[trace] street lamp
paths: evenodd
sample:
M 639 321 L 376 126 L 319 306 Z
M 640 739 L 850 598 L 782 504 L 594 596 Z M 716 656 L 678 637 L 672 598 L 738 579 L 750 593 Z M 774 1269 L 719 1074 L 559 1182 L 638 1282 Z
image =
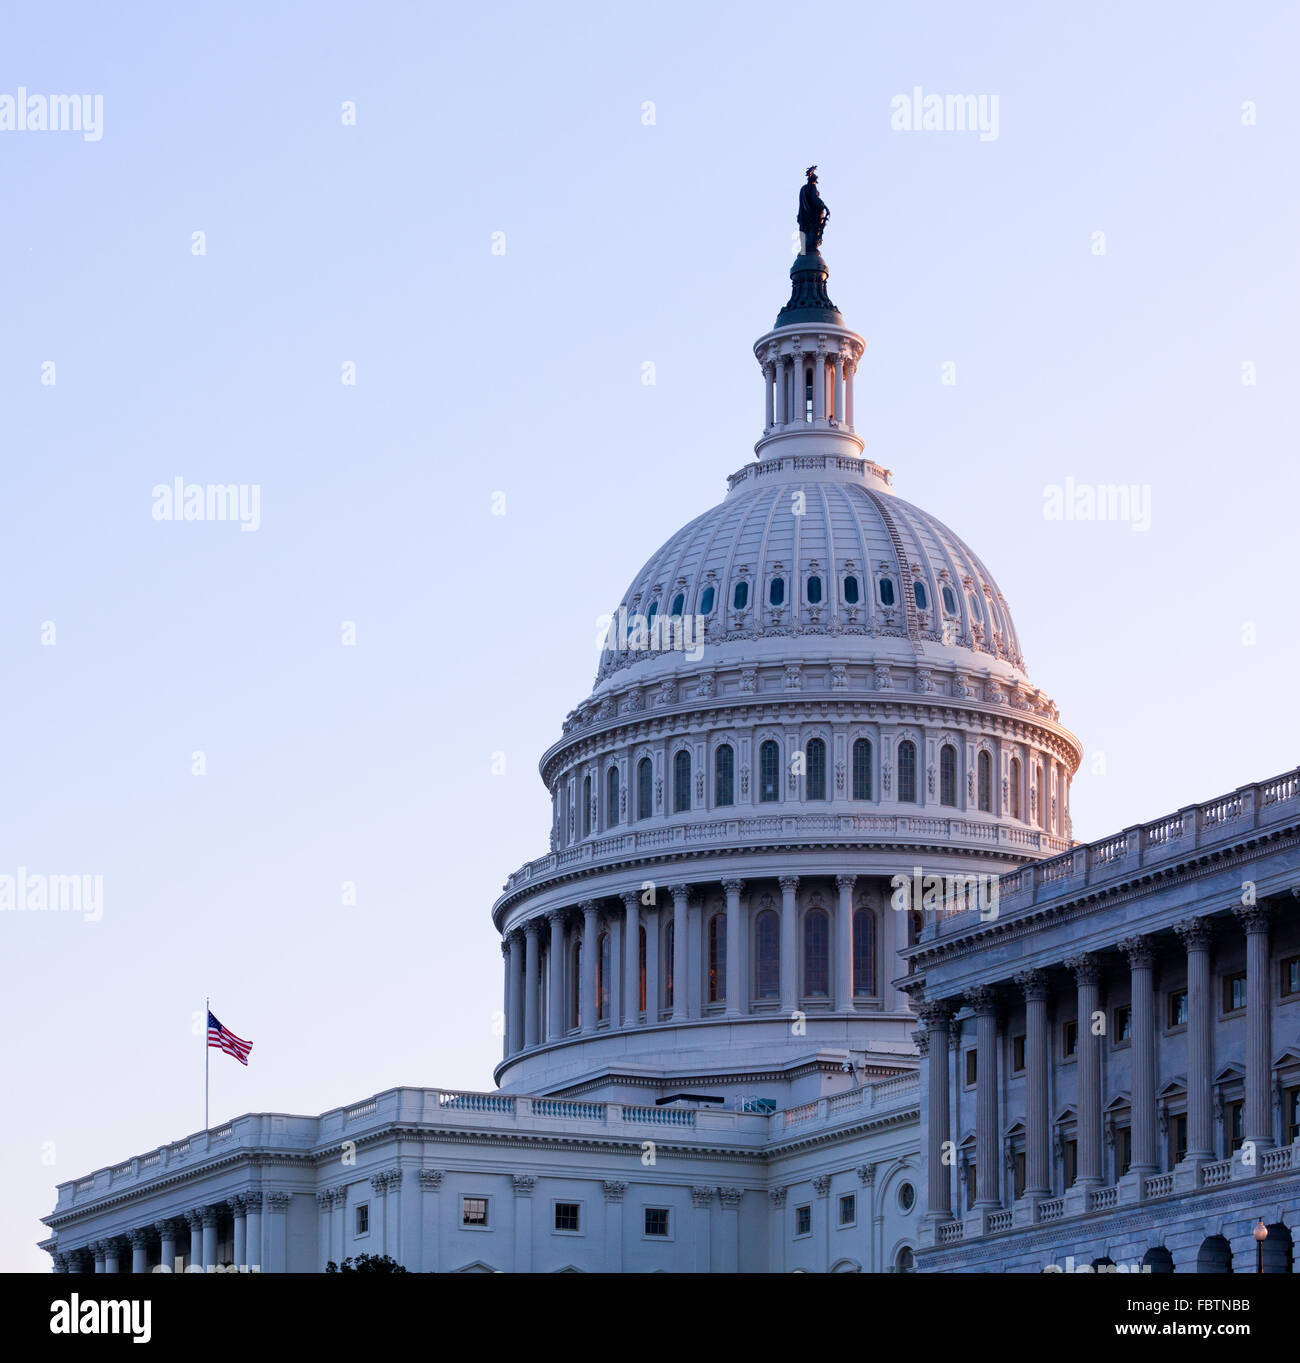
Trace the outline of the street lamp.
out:
M 1263 1244 L 1268 1235 L 1268 1230 L 1261 1217 L 1253 1231 L 1253 1235 L 1257 1246 L 1257 1273 L 1262 1274 L 1262 1252 Z

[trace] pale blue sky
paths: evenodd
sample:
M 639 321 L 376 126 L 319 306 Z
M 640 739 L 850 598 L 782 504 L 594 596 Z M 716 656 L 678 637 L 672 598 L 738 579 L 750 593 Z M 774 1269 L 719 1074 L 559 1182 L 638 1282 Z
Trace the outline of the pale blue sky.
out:
M 68 7 L 7 18 L 0 92 L 102 93 L 103 137 L 0 132 L 4 495 L 0 502 L 0 869 L 103 875 L 103 921 L 18 913 L 0 917 L 6 1118 L 0 1137 L 0 1269 L 49 1267 L 35 1245 L 58 1183 L 201 1127 L 203 1047 L 190 1025 L 203 1000 L 255 1047 L 249 1069 L 213 1054 L 213 1121 L 253 1109 L 314 1113 L 398 1083 L 490 1088 L 502 966 L 488 910 L 508 871 L 546 850 L 550 813 L 535 761 L 593 682 L 596 620 L 670 532 L 717 500 L 758 437 L 764 399 L 750 347 L 785 301 L 795 200 L 805 165 L 820 163 L 832 298 L 868 343 L 856 404 L 869 455 L 894 470 L 897 491 L 946 520 L 988 563 L 1011 604 L 1030 671 L 1108 773 L 1075 780 L 1075 834 L 1090 839 L 1295 764 L 1297 418 L 1300 378 L 1295 8 L 1285 4 L 799 6 L 782 4 L 590 6 L 301 5 Z M 261 528 L 154 522 L 150 489 L 174 479 L 261 485 Z M 925 92 L 999 95 L 999 138 L 891 131 L 890 99 L 919 85 Z M 1043 487 L 1066 480 L 1150 485 L 1152 528 L 1044 521 Z M 341 882 L 358 883 L 359 907 L 340 904 Z

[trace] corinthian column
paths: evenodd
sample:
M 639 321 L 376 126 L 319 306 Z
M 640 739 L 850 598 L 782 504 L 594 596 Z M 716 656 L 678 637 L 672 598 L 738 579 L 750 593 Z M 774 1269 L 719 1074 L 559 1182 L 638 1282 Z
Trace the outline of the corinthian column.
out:
M 595 1033 L 597 1021 L 597 966 L 599 927 L 598 907 L 594 901 L 586 900 L 580 906 L 583 916 L 583 934 L 581 972 L 580 1022 L 583 1033 Z
M 1211 928 L 1207 920 L 1192 918 L 1174 926 L 1187 951 L 1188 1006 L 1187 1057 L 1188 1146 L 1184 1158 L 1186 1162 L 1214 1160 L 1211 1097 L 1213 1064 L 1212 1047 L 1213 1002 L 1211 980 Z
M 725 973 L 726 1015 L 734 1018 L 742 1013 L 741 983 L 741 917 L 740 898 L 744 881 L 737 879 L 729 879 L 722 882 L 726 898 L 726 969 Z
M 1093 1029 L 1093 1014 L 1098 1010 L 1101 970 L 1097 958 L 1088 952 L 1066 959 L 1065 965 L 1075 974 L 1077 994 L 1078 1167 L 1077 1184 L 1085 1187 L 1101 1185 L 1102 1181 L 1102 1154 L 1100 1056 L 1100 1039 Z
M 924 1036 L 927 1077 L 928 1110 L 926 1123 L 928 1187 L 927 1215 L 935 1221 L 951 1219 L 951 1178 L 949 1166 L 943 1163 L 944 1147 L 950 1140 L 950 1127 L 948 1093 L 949 1026 L 953 1011 L 952 1004 L 944 999 L 921 1004 L 919 1012 L 926 1025 Z
M 623 1017 L 625 1026 L 635 1026 L 639 1023 L 640 1003 L 640 895 L 638 891 L 628 891 L 621 896 L 625 907 Z
M 994 989 L 987 987 L 978 987 L 966 992 L 966 1000 L 976 1013 L 977 1063 L 976 1119 L 977 1195 L 974 1208 L 996 1209 L 1001 1203 L 1000 1190 L 997 1050 L 998 1028 L 998 1002 Z
M 550 943 L 548 955 L 549 980 L 548 985 L 548 1039 L 553 1041 L 563 1036 L 565 1029 L 564 995 L 565 969 L 564 930 L 565 913 L 562 909 L 550 910 L 546 915 L 550 930 Z
M 838 906 L 836 922 L 836 950 L 835 954 L 836 970 L 835 1006 L 840 1012 L 853 1009 L 854 997 L 853 927 L 852 897 L 857 877 L 852 875 L 840 875 L 835 878 L 838 892 Z
M 689 1012 L 688 959 L 689 933 L 688 920 L 688 909 L 689 885 L 676 885 L 671 888 L 673 903 L 673 991 L 672 1018 L 674 1022 L 685 1020 Z
M 1270 1064 L 1269 929 L 1267 911 L 1263 905 L 1236 906 L 1234 911 L 1246 933 L 1247 957 L 1247 1033 L 1244 1124 L 1244 1139 L 1253 1144 L 1257 1156 L 1274 1146 L 1270 1099 Z
M 508 976 L 507 1054 L 514 1054 L 523 1048 L 523 1000 L 522 996 L 523 950 L 520 932 L 512 932 L 508 938 L 507 968 Z
M 1127 956 L 1131 973 L 1131 1027 L 1132 1065 L 1131 1088 L 1132 1155 L 1130 1171 L 1143 1181 L 1138 1186 L 1144 1187 L 1145 1177 L 1158 1172 L 1157 1145 L 1154 991 L 1153 980 L 1154 953 L 1150 940 L 1142 935 L 1120 941 L 1119 947 Z
M 781 1006 L 787 1017 L 798 1009 L 800 1001 L 797 978 L 797 910 L 796 895 L 798 883 L 798 876 L 782 876 L 779 881 L 782 894 L 782 903 L 780 933 L 780 962 Z
M 540 924 L 537 918 L 527 920 L 524 929 L 525 948 L 524 1021 L 523 1043 L 525 1047 L 535 1047 L 539 1040 L 539 1017 L 538 1013 L 540 980 L 539 975 L 539 934 Z
M 1049 1156 L 1049 1047 L 1047 1009 L 1049 993 L 1047 978 L 1042 970 L 1032 969 L 1016 974 L 1015 981 L 1023 991 L 1026 1004 L 1026 1182 L 1024 1197 L 1051 1197 L 1051 1182 Z

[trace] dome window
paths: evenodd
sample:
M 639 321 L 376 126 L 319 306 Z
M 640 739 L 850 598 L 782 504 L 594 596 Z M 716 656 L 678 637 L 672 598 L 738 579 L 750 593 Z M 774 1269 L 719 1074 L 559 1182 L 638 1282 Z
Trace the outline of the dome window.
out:
M 899 744 L 897 752 L 898 760 L 898 790 L 897 797 L 900 802 L 917 803 L 916 770 L 916 762 L 917 756 L 915 744 L 909 740 L 904 740 Z
M 820 576 L 813 576 L 808 579 L 807 590 L 808 602 L 811 604 L 819 604 L 822 599 L 822 582 Z
M 740 611 L 746 608 L 748 600 L 748 583 L 742 580 L 736 584 L 733 596 L 733 606 L 735 610 Z
M 805 754 L 805 795 L 808 800 L 825 800 L 827 796 L 826 767 L 826 744 L 821 738 L 812 738 L 807 744 Z
M 762 743 L 760 750 L 760 770 L 759 793 L 760 802 L 777 802 L 780 797 L 780 753 L 776 741 L 769 740 Z
M 945 585 L 942 589 L 942 597 L 944 609 L 949 615 L 953 616 L 957 615 L 958 611 L 955 594 L 950 586 Z
M 844 599 L 847 604 L 852 605 L 858 604 L 860 590 L 857 576 L 850 575 L 844 579 Z
M 784 604 L 785 587 L 784 578 L 776 577 L 771 581 L 769 592 L 769 602 L 774 607 L 778 607 Z
M 647 631 L 652 627 L 658 610 L 658 602 L 656 601 L 650 605 L 646 615 L 646 621 Z
M 914 600 L 918 609 L 923 610 L 927 609 L 928 598 L 924 585 L 917 580 L 913 585 Z
M 712 585 L 705 588 L 701 597 L 699 610 L 701 614 L 706 615 L 710 614 L 713 610 L 715 598 L 715 589 Z
M 895 592 L 893 582 L 891 578 L 885 577 L 880 580 L 879 587 L 880 597 L 882 605 L 888 607 L 892 607 L 895 603 Z
M 732 806 L 734 802 L 734 750 L 730 744 L 723 744 L 715 751 L 715 776 L 714 799 L 715 806 Z
M 685 597 L 683 593 L 678 593 L 673 600 L 670 615 L 675 618 L 680 618 L 684 613 L 685 601 Z

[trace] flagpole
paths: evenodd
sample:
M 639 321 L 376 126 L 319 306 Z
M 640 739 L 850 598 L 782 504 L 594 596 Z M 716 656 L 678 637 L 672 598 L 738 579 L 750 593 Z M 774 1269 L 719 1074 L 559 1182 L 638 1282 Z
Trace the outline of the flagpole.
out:
M 205 1132 L 210 1130 L 209 1121 L 209 1063 L 208 1058 L 210 1049 L 208 1045 L 208 1017 L 210 1009 L 210 1000 L 205 996 L 205 1012 L 203 1033 L 204 1039 L 205 1073 Z

